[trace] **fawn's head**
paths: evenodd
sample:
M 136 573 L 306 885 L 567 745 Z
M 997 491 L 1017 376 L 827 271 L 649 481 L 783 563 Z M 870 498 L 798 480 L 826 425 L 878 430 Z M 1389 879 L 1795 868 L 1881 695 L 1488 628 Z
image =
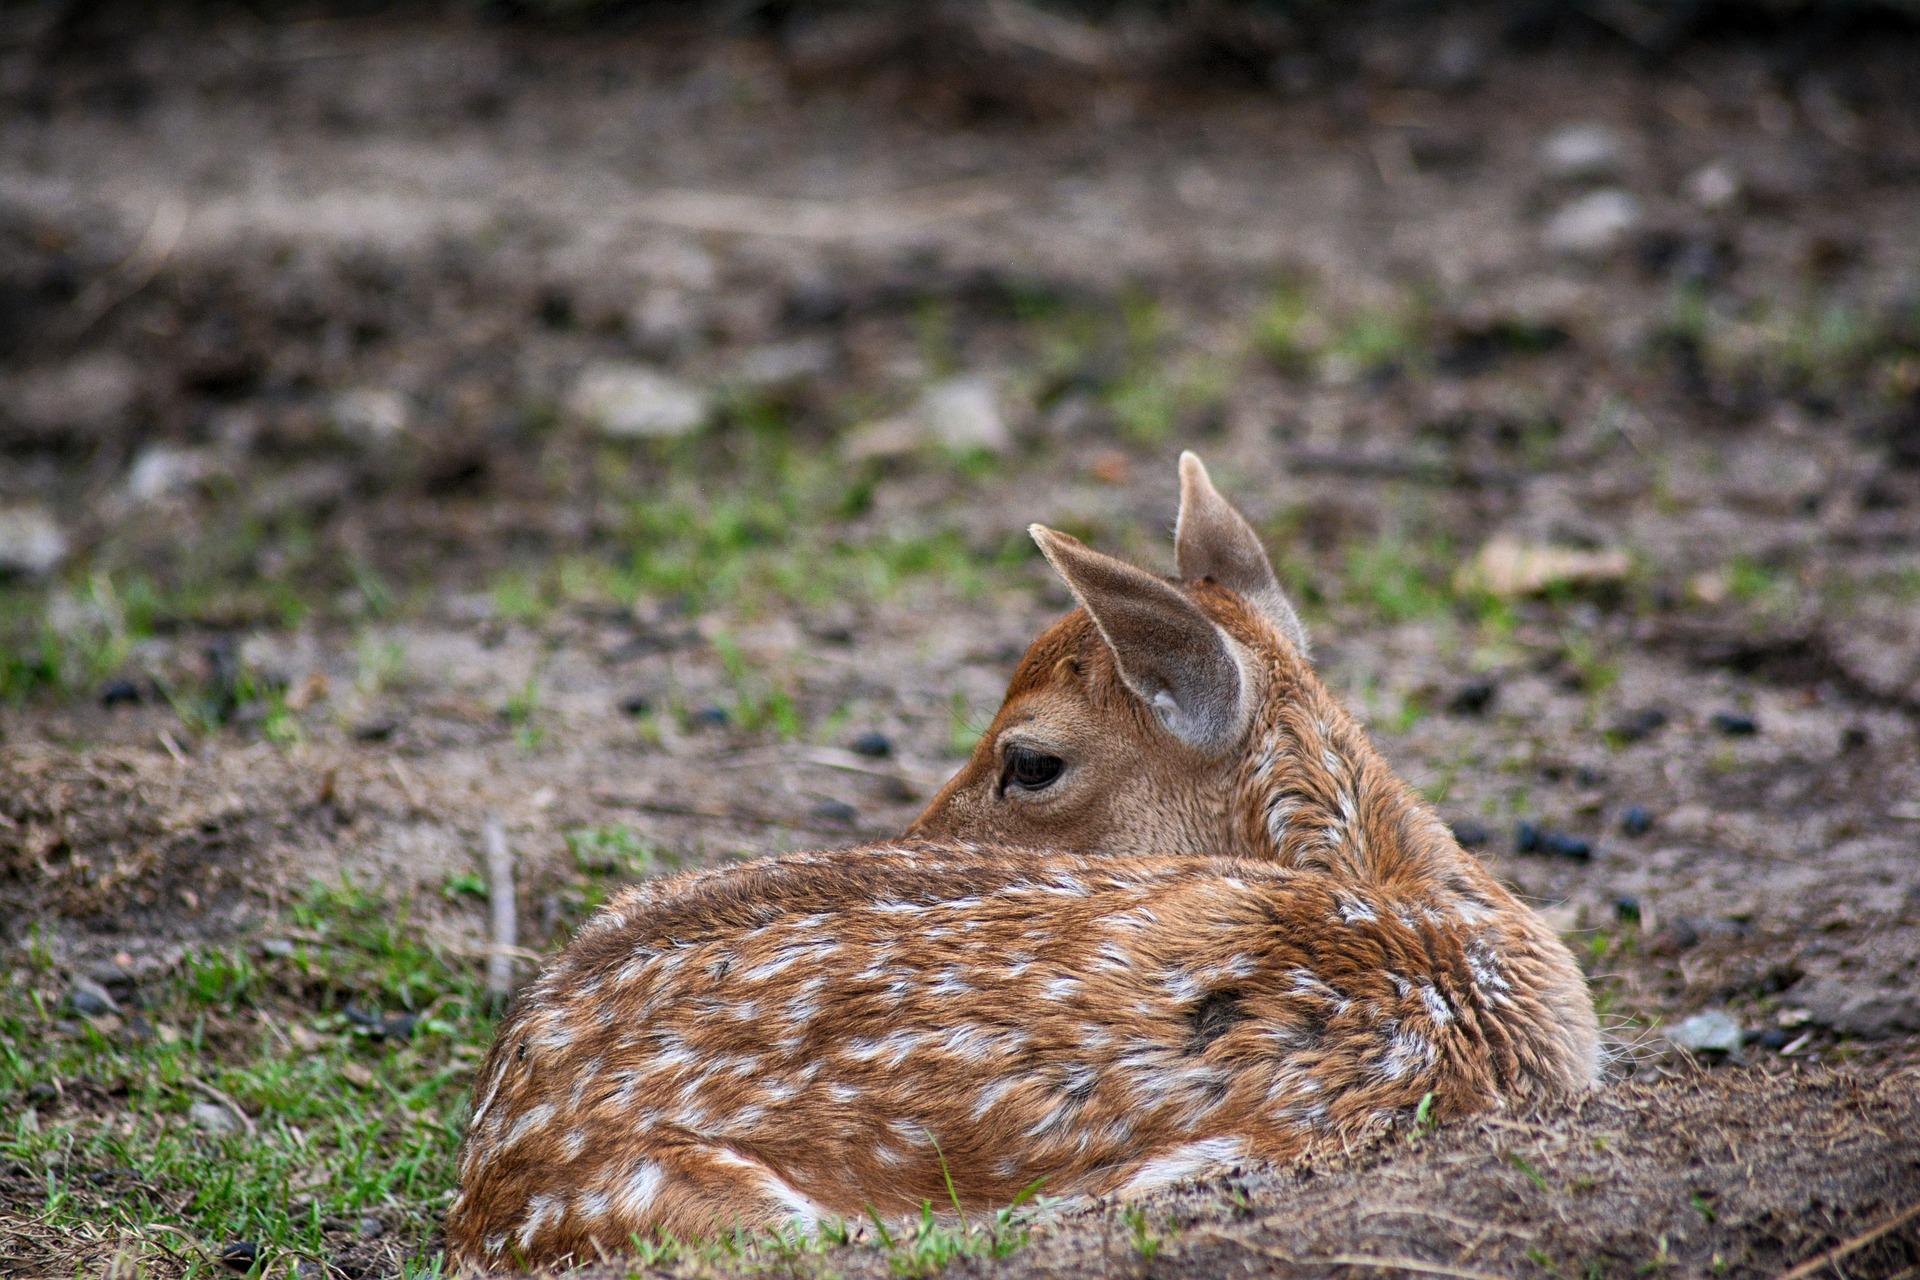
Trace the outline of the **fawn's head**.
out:
M 1181 500 L 1176 532 L 1177 579 L 1164 578 L 1095 551 L 1067 535 L 1034 524 L 1029 531 L 1081 605 L 1033 642 L 1012 679 L 1002 706 L 968 762 L 917 819 L 908 834 L 955 836 L 1029 846 L 1163 854 L 1243 852 L 1243 827 L 1231 804 L 1255 733 L 1264 726 L 1271 701 L 1313 681 L 1306 634 L 1250 524 L 1216 490 L 1199 458 L 1187 452 L 1180 462 Z

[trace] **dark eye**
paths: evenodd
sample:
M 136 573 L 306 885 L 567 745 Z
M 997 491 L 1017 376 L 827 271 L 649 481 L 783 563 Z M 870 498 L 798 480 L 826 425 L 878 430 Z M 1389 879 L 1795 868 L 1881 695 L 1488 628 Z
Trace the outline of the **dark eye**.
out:
M 1056 781 L 1063 771 L 1064 765 L 1061 758 L 1026 748 L 1014 747 L 1007 752 L 1002 783 L 1003 788 L 1013 786 L 1035 791 L 1043 789 Z

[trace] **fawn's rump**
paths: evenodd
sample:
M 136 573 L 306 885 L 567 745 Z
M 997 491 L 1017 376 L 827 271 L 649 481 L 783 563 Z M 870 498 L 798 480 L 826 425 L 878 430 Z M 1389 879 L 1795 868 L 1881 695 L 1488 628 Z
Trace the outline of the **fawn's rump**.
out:
M 968 858 L 941 847 L 872 852 L 836 867 L 802 858 L 644 889 L 615 901 L 534 985 L 505 1024 L 480 1080 L 448 1236 L 465 1264 L 540 1263 L 619 1252 L 633 1236 L 696 1234 L 909 1211 L 956 1193 L 968 1210 L 1008 1203 L 1038 1180 L 1047 1195 L 1129 1193 L 1237 1162 L 1284 1159 L 1319 1141 L 1377 1128 L 1432 1095 L 1436 1115 L 1469 1111 L 1556 1077 L 1555 1046 L 1521 1038 L 1516 1006 L 1530 1000 L 1523 939 L 1509 935 L 1506 914 L 1475 894 L 1428 893 L 1418 902 L 1269 864 L 1200 859 Z

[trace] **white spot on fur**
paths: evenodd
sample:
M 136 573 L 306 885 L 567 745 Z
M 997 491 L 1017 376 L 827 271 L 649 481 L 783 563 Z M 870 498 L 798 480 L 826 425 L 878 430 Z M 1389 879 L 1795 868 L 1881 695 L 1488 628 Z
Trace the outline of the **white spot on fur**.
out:
M 656 1198 L 665 1179 L 664 1170 L 654 1161 L 643 1159 L 636 1161 L 631 1171 L 612 1191 L 613 1206 L 627 1223 L 638 1229 L 645 1221 L 645 1216 Z
M 547 1126 L 551 1121 L 555 1113 L 555 1107 L 549 1104 L 540 1104 L 523 1113 L 512 1125 L 501 1144 L 499 1150 L 503 1151 L 510 1148 L 532 1131 Z
M 1232 1137 L 1216 1137 L 1176 1147 L 1145 1162 L 1120 1189 L 1121 1196 L 1133 1196 L 1220 1169 L 1245 1159 L 1244 1147 L 1240 1139 Z
M 565 1203 L 557 1197 L 543 1194 L 533 1196 L 528 1203 L 528 1213 L 518 1234 L 518 1243 L 522 1250 L 530 1250 L 540 1231 L 550 1219 L 556 1221 L 565 1215 Z

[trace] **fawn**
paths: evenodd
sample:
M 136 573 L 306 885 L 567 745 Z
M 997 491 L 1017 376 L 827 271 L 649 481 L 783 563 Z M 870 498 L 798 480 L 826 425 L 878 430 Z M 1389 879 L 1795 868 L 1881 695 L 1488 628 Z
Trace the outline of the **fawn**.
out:
M 1597 1025 L 1580 970 L 1553 931 L 1478 864 L 1396 776 L 1309 666 L 1307 637 L 1253 531 L 1190 453 L 1182 457 L 1176 581 L 1148 573 L 1037 525 L 1030 531 L 1081 605 L 1034 642 L 972 758 L 900 839 L 837 852 L 795 854 L 628 887 L 606 905 L 519 999 L 481 1072 L 447 1232 L 454 1262 L 467 1267 L 554 1265 L 618 1253 L 629 1240 L 913 1212 L 925 1201 L 1004 1204 L 1038 1181 L 1049 1196 L 1131 1194 L 1240 1163 L 1274 1162 L 1383 1129 L 1422 1104 L 1438 1119 L 1588 1088 L 1598 1077 Z

